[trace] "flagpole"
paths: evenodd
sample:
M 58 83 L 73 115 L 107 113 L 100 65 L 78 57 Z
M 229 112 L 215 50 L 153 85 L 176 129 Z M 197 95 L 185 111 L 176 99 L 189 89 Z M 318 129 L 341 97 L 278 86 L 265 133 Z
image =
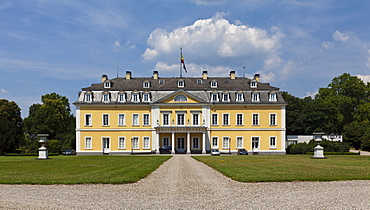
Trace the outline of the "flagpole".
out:
M 180 78 L 182 78 L 182 65 L 181 61 L 182 57 L 181 58 L 182 54 L 182 47 L 180 47 L 180 63 L 179 67 L 180 65 L 179 71 L 180 69 Z

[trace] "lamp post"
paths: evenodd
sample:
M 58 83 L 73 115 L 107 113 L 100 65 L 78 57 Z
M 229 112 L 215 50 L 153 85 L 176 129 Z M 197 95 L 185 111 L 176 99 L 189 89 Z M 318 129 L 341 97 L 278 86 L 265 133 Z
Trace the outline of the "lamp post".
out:
M 131 141 L 131 155 L 135 154 L 133 152 L 133 142 L 134 138 L 132 136 Z
M 230 137 L 228 138 L 229 144 L 229 153 L 231 156 L 231 138 Z
M 45 146 L 48 141 L 47 138 L 50 135 L 48 134 L 39 134 L 37 135 L 39 139 L 39 141 L 37 142 L 41 143 L 41 147 L 39 149 L 39 155 L 38 159 L 49 159 L 48 155 L 48 151 L 46 147 Z

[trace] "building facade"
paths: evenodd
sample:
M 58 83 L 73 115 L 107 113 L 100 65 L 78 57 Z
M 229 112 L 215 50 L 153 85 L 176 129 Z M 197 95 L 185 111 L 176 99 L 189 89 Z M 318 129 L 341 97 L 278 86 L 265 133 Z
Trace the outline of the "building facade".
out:
M 146 78 L 134 78 L 128 70 L 125 77 L 110 79 L 105 75 L 102 76 L 102 82 L 82 89 L 79 93 L 78 101 L 74 103 L 76 107 L 76 150 L 79 155 L 106 154 L 157 153 L 161 147 L 172 146 L 172 153 L 208 153 L 212 149 L 219 149 L 221 153 L 235 152 L 239 149 L 244 148 L 251 152 L 262 154 L 285 154 L 285 108 L 286 104 L 279 89 L 267 83 L 261 83 L 259 75 L 255 75 L 253 79 L 235 76 L 235 71 L 231 71 L 229 77 L 208 77 L 208 73 L 204 70 L 201 77 L 183 77 L 161 78 L 156 70 L 152 77 Z

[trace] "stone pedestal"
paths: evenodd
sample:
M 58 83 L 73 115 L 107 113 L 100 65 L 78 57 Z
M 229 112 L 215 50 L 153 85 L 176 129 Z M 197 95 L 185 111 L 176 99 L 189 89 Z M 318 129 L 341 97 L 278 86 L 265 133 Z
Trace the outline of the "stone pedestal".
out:
M 48 156 L 48 151 L 46 147 L 43 147 L 39 148 L 39 155 L 38 159 L 49 159 Z
M 314 148 L 314 156 L 311 158 L 318 159 L 322 159 L 326 158 L 324 156 L 324 148 L 322 146 L 318 145 Z

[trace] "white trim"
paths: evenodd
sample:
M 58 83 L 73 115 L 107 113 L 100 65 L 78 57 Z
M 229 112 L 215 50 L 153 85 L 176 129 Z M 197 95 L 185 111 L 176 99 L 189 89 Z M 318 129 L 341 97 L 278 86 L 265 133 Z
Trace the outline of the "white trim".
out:
M 132 113 L 132 125 L 133 127 L 137 127 L 140 126 L 140 114 L 138 113 Z M 138 116 L 137 117 L 137 124 L 134 123 L 134 115 Z
M 276 149 L 277 147 L 277 137 L 275 136 L 269 136 L 269 148 L 272 149 Z M 271 138 L 275 138 L 275 145 L 271 145 Z
M 257 127 L 259 128 L 210 128 L 207 130 L 214 131 L 226 131 L 224 130 L 233 131 L 285 131 L 285 129 L 281 128 L 263 128 Z
M 241 149 L 244 148 L 244 140 L 243 136 L 237 136 L 236 139 L 236 147 L 237 149 Z M 238 138 L 241 138 L 241 146 L 238 147 Z
M 118 150 L 125 150 L 126 148 L 126 137 L 124 136 L 118 136 Z M 123 138 L 124 140 L 124 142 L 123 147 L 120 147 L 120 139 Z
M 258 138 L 258 147 L 256 148 L 254 148 L 259 150 L 260 149 L 261 141 L 261 137 L 259 136 L 251 136 L 251 145 L 252 151 L 254 149 L 253 146 L 253 138 Z
M 211 126 L 218 126 L 219 124 L 219 113 L 212 113 L 211 116 L 211 124 L 210 122 Z M 215 125 L 213 122 L 213 115 L 216 115 L 217 116 L 216 121 L 217 119 L 217 123 Z
M 138 136 L 133 136 L 131 139 L 131 145 L 132 149 L 140 149 L 140 137 Z M 133 139 L 136 138 L 137 138 L 137 147 L 133 147 L 134 143 L 133 145 Z
M 218 149 L 219 147 L 219 137 L 217 136 L 212 136 L 211 139 L 211 146 L 210 144 L 211 148 L 212 149 Z M 215 138 L 217 139 L 216 143 L 217 143 L 216 147 L 213 143 L 213 139 Z
M 91 136 L 85 136 L 84 141 L 84 149 L 87 150 L 92 150 L 93 149 L 92 144 L 93 140 Z M 87 144 L 87 138 L 90 138 L 91 143 L 90 141 L 90 146 L 88 149 Z
M 192 143 L 191 141 L 192 145 L 192 149 L 200 149 L 200 138 L 198 137 L 192 137 Z M 194 147 L 194 140 L 197 139 L 198 141 L 198 147 Z
M 151 148 L 150 145 L 150 137 L 148 136 L 144 136 L 143 138 L 142 136 L 143 142 L 143 149 L 150 149 Z M 145 146 L 145 139 L 148 138 L 148 143 L 146 148 Z
M 118 113 L 118 125 L 119 127 L 124 126 L 126 126 L 126 114 L 122 113 Z M 123 122 L 121 125 L 120 122 L 120 116 L 123 116 Z
M 222 139 L 222 149 L 229 149 L 231 145 L 229 144 L 231 144 L 231 140 L 230 136 L 223 136 Z M 227 146 L 223 146 L 225 145 L 225 142 L 227 142 Z M 225 137 L 227 140 L 228 141 L 225 141 Z
M 150 122 L 151 124 L 150 119 L 150 113 L 143 113 L 142 116 L 142 121 L 143 125 L 141 125 L 147 127 L 150 126 Z M 147 125 L 143 124 L 145 123 L 145 117 L 143 116 L 148 115 L 148 124 Z
M 94 129 L 76 129 L 76 131 L 152 131 L 156 129 L 153 128 L 123 128 L 119 129 L 111 128 L 103 128 L 99 129 L 101 128 L 98 128 Z M 134 126 L 137 127 L 139 126 Z
M 108 113 L 102 113 L 102 125 L 103 127 L 107 127 L 110 126 L 110 114 Z M 108 125 L 104 125 L 104 115 L 107 115 L 108 117 L 107 121 L 108 119 Z
M 92 127 L 92 114 L 90 113 L 85 113 L 84 116 L 84 126 L 87 127 Z M 86 116 L 89 115 L 90 115 L 90 120 L 89 124 L 86 124 Z
M 81 141 L 80 137 L 81 139 L 80 130 L 80 119 L 81 121 L 80 116 L 81 118 L 80 113 L 81 115 L 80 111 L 80 107 L 78 106 L 76 106 L 76 152 L 80 152 L 81 148 Z
M 252 126 L 260 126 L 260 113 L 252 113 Z M 257 115 L 257 122 L 258 120 L 257 124 L 254 124 L 254 115 Z
M 269 125 L 272 126 L 277 126 L 278 124 L 278 119 L 277 121 L 278 117 L 278 114 L 276 113 L 269 113 Z M 275 115 L 275 121 L 274 119 L 275 124 L 271 124 L 271 118 L 272 120 L 271 116 L 274 115 Z
M 230 126 L 230 113 L 222 113 L 222 126 Z M 228 116 L 227 119 L 228 123 L 227 121 L 227 124 L 225 124 L 225 120 L 224 116 L 228 115 L 226 116 Z
M 236 126 L 244 126 L 244 113 L 236 113 L 236 120 L 235 124 Z M 239 125 L 238 124 L 238 115 L 241 115 L 241 124 Z
M 104 141 L 104 138 L 107 138 L 109 140 L 109 144 L 107 145 L 109 145 L 108 152 L 109 154 L 111 147 L 111 137 L 106 136 L 102 136 L 101 139 L 101 147 L 104 154 L 104 143 L 103 145 Z
M 284 106 L 282 106 L 281 111 L 281 128 L 284 129 L 281 133 L 281 147 L 285 152 L 286 144 L 286 107 Z

